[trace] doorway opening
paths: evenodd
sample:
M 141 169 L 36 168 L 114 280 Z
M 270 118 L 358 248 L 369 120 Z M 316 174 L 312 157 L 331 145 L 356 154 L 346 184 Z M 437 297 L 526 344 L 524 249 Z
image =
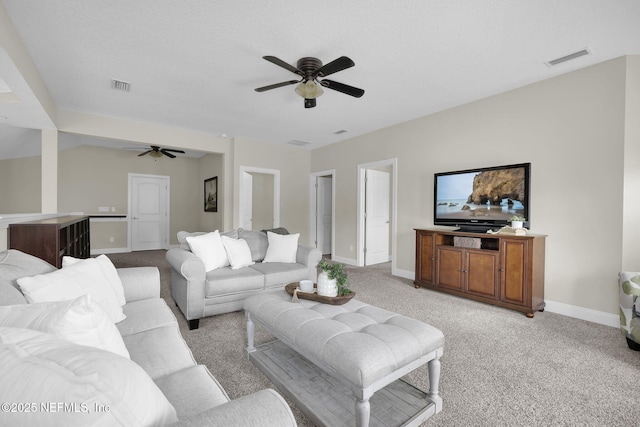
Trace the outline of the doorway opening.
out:
M 241 166 L 240 171 L 239 202 L 239 218 L 238 223 L 239 227 L 249 230 L 258 229 L 269 229 L 279 227 L 280 217 L 280 171 L 276 170 Z
M 335 231 L 335 170 L 312 173 L 310 179 L 310 230 L 311 240 L 316 248 L 320 249 L 324 258 L 330 259 L 334 253 Z

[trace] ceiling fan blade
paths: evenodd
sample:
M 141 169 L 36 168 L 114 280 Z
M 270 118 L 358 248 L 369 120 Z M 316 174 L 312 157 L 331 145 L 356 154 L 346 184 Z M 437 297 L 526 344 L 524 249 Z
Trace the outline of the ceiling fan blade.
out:
M 171 149 L 163 149 L 160 151 L 165 151 L 178 153 L 185 154 L 185 151 L 181 150 Z
M 341 83 L 334 81 L 325 79 L 320 82 L 321 86 L 338 91 L 351 96 L 358 98 L 362 97 L 365 91 L 361 89 Z
M 177 157 L 173 154 L 164 149 L 161 149 L 160 152 L 165 155 L 171 158 L 175 158 Z
M 266 86 L 258 88 L 255 89 L 256 92 L 262 92 L 273 89 L 301 82 L 297 80 L 291 80 L 289 81 L 283 82 Z
M 155 150 L 148 150 L 138 155 L 139 156 L 143 156 Z
M 321 67 L 315 71 L 315 76 L 324 77 L 351 67 L 355 66 L 355 64 L 349 57 L 343 56 Z
M 263 56 L 263 60 L 264 59 L 277 65 L 290 71 L 303 77 L 304 77 L 304 73 L 297 68 L 293 66 L 274 56 Z

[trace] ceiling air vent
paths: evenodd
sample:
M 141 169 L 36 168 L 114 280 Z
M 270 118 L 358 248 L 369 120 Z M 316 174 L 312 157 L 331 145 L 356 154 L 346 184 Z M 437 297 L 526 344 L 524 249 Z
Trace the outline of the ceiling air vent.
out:
M 300 146 L 300 147 L 309 145 L 312 143 L 308 142 L 299 140 L 292 140 L 286 143 L 292 145 L 296 146 Z
M 579 51 L 566 55 L 562 57 L 551 60 L 544 63 L 549 67 L 551 67 L 583 56 L 591 54 L 591 51 L 587 48 L 586 48 Z
M 130 92 L 130 83 L 128 82 L 123 81 L 115 79 L 111 79 L 111 88 L 115 90 L 126 92 Z
M 333 133 L 336 135 L 338 135 L 348 132 L 348 130 L 344 129 L 340 129 L 342 130 L 339 130 Z

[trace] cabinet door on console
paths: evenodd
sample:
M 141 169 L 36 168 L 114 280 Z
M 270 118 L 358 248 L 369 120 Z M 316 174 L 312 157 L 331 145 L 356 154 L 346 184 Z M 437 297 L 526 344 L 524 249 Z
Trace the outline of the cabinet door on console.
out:
M 528 305 L 528 291 L 527 280 L 529 257 L 528 251 L 529 247 L 529 241 L 525 240 L 518 240 L 502 239 L 502 254 L 501 301 L 523 305 Z
M 430 233 L 424 233 L 419 231 L 417 232 L 416 253 L 416 280 L 419 282 L 425 282 L 430 284 L 434 283 L 434 235 Z
M 467 266 L 466 270 L 467 280 L 467 287 L 466 291 L 471 294 L 498 299 L 499 297 L 498 276 L 499 254 L 496 252 L 467 250 Z
M 464 270 L 464 249 L 442 246 L 437 246 L 437 286 L 461 291 L 463 290 Z

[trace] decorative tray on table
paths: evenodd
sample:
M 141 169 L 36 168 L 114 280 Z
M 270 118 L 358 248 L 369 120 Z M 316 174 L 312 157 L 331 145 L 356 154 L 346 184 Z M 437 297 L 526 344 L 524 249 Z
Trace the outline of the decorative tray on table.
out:
M 351 291 L 347 296 L 341 296 L 331 297 L 318 295 L 316 292 L 317 288 L 314 288 L 314 292 L 305 292 L 298 290 L 296 294 L 300 298 L 333 305 L 340 305 L 344 304 L 350 300 L 355 296 L 355 292 Z M 289 284 L 285 286 L 285 290 L 291 295 L 294 295 L 294 291 L 299 287 L 299 282 L 295 282 Z

